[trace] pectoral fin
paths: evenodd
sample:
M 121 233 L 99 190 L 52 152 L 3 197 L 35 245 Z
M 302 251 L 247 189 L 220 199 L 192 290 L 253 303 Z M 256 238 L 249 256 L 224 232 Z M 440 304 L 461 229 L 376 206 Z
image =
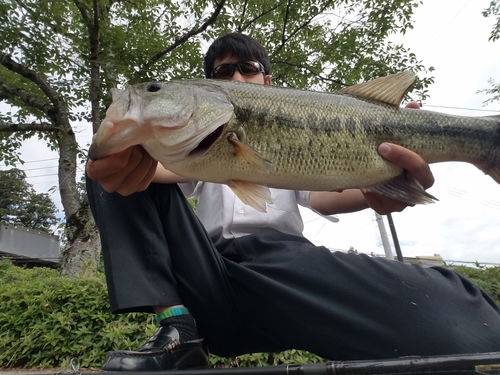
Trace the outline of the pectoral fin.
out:
M 234 132 L 229 132 L 227 138 L 229 142 L 233 144 L 234 148 L 234 152 L 236 156 L 242 159 L 252 167 L 259 170 L 267 171 L 271 168 L 272 164 L 271 162 L 263 157 L 255 150 L 249 146 L 243 141 L 239 137 L 237 132 L 233 131 Z
M 438 199 L 425 191 L 422 186 L 417 180 L 410 176 L 403 173 L 402 175 L 398 176 L 391 180 L 386 184 L 362 189 L 363 192 L 370 192 L 385 196 L 411 205 L 433 203 L 438 200 Z
M 228 185 L 239 199 L 244 203 L 248 205 L 261 212 L 266 212 L 266 203 L 271 204 L 273 202 L 270 191 L 268 187 L 245 181 L 233 181 Z

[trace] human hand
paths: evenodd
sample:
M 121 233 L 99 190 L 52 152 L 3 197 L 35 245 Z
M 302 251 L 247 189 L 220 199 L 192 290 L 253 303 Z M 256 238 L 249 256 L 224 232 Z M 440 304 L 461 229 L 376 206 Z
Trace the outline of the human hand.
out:
M 99 182 L 103 186 L 104 190 L 110 193 L 115 192 L 125 196 L 144 190 L 149 186 L 155 174 L 158 162 L 151 157 L 141 146 L 136 145 L 118 153 L 96 160 L 88 160 L 86 170 L 88 177 Z
M 417 154 L 398 145 L 387 143 L 381 143 L 378 148 L 379 154 L 388 160 L 398 165 L 407 171 L 426 189 L 432 186 L 434 182 L 434 178 L 427 162 Z M 364 193 L 364 196 L 369 206 L 380 214 L 387 214 L 393 212 L 400 212 L 410 205 L 403 202 L 399 201 L 373 193 Z M 420 109 L 419 103 L 411 102 L 406 105 L 407 108 Z
M 410 174 L 426 189 L 432 186 L 434 182 L 434 178 L 427 162 L 417 154 L 401 146 L 388 143 L 383 143 L 379 145 L 378 150 L 381 156 L 406 170 Z M 409 206 L 407 203 L 395 200 L 387 197 L 368 192 L 363 194 L 369 206 L 380 214 L 387 214 L 393 212 L 400 212 Z

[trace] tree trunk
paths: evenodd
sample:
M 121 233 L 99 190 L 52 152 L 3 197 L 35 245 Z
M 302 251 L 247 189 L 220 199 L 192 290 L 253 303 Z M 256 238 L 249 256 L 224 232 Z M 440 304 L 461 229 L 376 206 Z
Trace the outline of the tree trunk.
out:
M 77 153 L 76 140 L 68 121 L 68 132 L 58 137 L 60 154 L 59 169 L 59 176 L 61 197 L 65 211 L 66 219 L 66 229 L 67 243 L 63 251 L 61 262 L 61 274 L 68 277 L 81 276 L 91 276 L 96 272 L 100 258 L 100 240 L 96 226 L 92 217 L 86 196 L 80 197 L 76 188 L 76 169 Z M 99 1 L 92 0 L 92 12 L 84 8 L 80 2 L 76 2 L 89 34 L 90 60 L 90 70 L 91 80 L 90 87 L 91 119 L 93 128 L 95 132 L 100 122 L 100 63 L 99 59 L 100 45 L 100 18 L 102 14 Z M 65 184 L 65 175 L 70 184 Z
M 68 239 L 62 253 L 61 266 L 61 275 L 70 277 L 81 276 L 91 276 L 96 272 L 100 257 L 100 242 L 98 232 L 92 217 L 86 197 L 81 197 L 77 189 L 76 179 L 77 157 L 77 142 L 65 112 L 61 111 L 58 115 L 58 123 L 62 129 L 56 133 L 60 153 L 58 174 L 61 199 L 64 210 L 66 221 L 65 233 Z
M 96 272 L 100 257 L 100 239 L 95 225 L 91 216 L 88 204 L 83 204 L 75 215 L 67 220 L 66 227 L 67 239 L 68 241 L 63 251 L 61 262 L 61 275 L 66 277 L 87 276 L 92 276 Z

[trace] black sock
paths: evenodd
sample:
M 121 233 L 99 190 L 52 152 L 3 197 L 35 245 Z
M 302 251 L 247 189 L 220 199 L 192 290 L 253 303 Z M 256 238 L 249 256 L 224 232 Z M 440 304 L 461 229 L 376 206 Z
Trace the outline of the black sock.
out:
M 200 338 L 199 337 L 195 321 L 192 315 L 189 312 L 181 314 L 172 316 L 161 319 L 159 323 L 161 326 L 165 326 L 170 325 L 174 327 L 179 331 L 180 337 L 180 341 L 184 342 L 196 339 Z M 159 313 L 158 316 L 162 316 Z

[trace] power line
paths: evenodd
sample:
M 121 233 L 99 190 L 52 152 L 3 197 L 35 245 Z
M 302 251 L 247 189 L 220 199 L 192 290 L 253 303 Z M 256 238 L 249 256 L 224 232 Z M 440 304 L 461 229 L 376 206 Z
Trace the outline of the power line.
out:
M 50 174 L 40 175 L 32 176 L 28 176 L 25 178 L 32 178 L 45 177 L 54 176 L 58 176 L 58 173 L 54 173 Z
M 52 166 L 39 167 L 35 168 L 30 168 L 24 169 L 22 170 L 26 172 L 28 171 L 41 170 L 51 168 L 57 168 L 60 166 L 56 165 L 52 165 Z
M 23 163 L 16 163 L 16 165 L 21 165 L 21 166 L 25 164 L 41 162 L 48 161 L 58 160 L 60 158 L 51 158 L 47 159 L 42 159 L 38 160 L 26 161 Z M 3 162 L 1 166 L 0 164 L 0 167 L 11 167 L 9 166 L 8 166 L 4 163 Z
M 473 203 L 478 204 L 494 209 L 500 209 L 500 201 L 489 199 L 481 199 L 477 197 L 469 192 L 465 190 L 454 187 L 448 187 L 446 193 L 450 195 L 461 199 L 465 199 Z
M 44 190 L 39 187 L 43 184 L 44 185 L 51 185 L 53 187 L 58 187 L 59 183 L 57 180 L 53 180 L 51 181 L 47 181 L 37 182 L 38 188 L 37 190 Z
M 470 0 L 468 0 L 462 7 L 453 17 L 448 23 L 435 38 L 431 43 L 427 44 L 427 47 L 425 51 L 424 50 L 424 55 L 428 51 L 433 47 L 437 40 L 439 40 L 444 33 L 448 28 L 455 20 L 458 16 L 468 4 L 469 4 Z
M 500 110 L 479 109 L 468 108 L 456 107 L 448 106 L 432 105 L 423 103 L 422 106 L 425 107 L 443 108 L 450 109 L 462 110 L 471 111 L 479 111 L 486 112 L 499 113 L 500 111 Z

